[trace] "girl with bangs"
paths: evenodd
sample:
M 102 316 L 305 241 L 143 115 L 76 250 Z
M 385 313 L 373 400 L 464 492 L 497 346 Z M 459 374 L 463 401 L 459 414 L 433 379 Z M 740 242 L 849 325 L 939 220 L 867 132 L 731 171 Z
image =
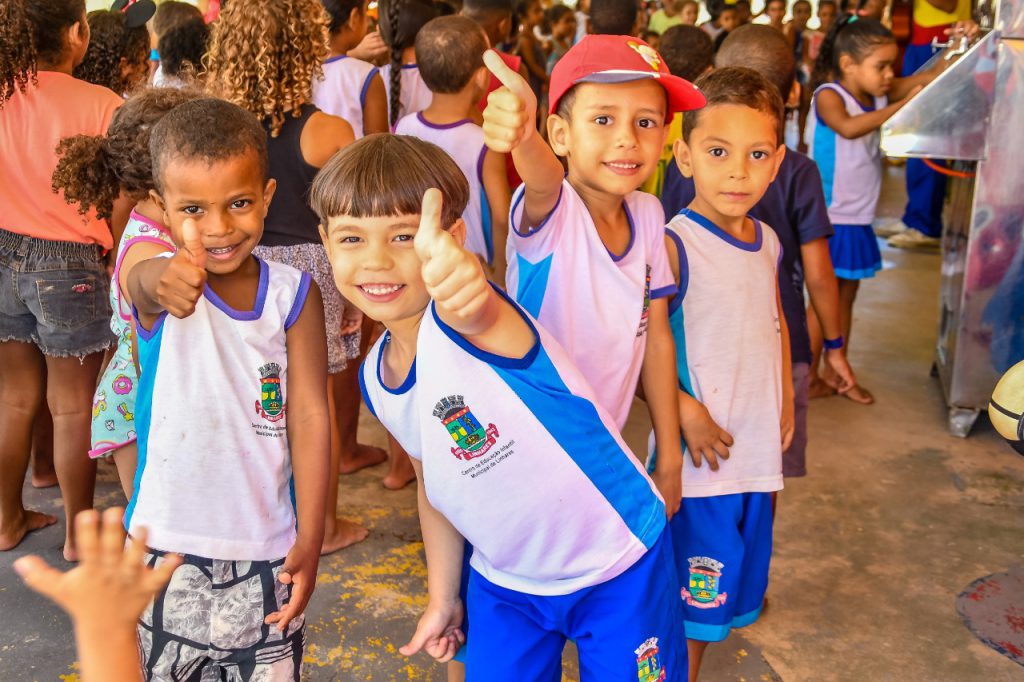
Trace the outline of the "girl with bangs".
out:
M 226 4 L 212 30 L 206 61 L 207 90 L 257 115 L 267 132 L 270 176 L 277 180 L 277 189 L 267 215 L 263 237 L 254 254 L 265 260 L 283 263 L 311 274 L 323 292 L 329 361 L 329 402 L 332 415 L 331 472 L 323 551 L 327 554 L 362 540 L 369 534 L 364 528 L 336 516 L 338 477 L 342 459 L 377 463 L 387 458 L 382 450 L 356 444 L 359 401 L 356 360 L 360 350 L 362 314 L 342 298 L 333 281 L 330 265 L 318 232 L 319 220 L 306 203 L 314 175 L 337 151 L 355 140 L 352 127 L 344 119 L 321 112 L 313 103 L 312 83 L 322 76 L 321 64 L 327 55 L 329 18 L 319 0 L 253 0 Z

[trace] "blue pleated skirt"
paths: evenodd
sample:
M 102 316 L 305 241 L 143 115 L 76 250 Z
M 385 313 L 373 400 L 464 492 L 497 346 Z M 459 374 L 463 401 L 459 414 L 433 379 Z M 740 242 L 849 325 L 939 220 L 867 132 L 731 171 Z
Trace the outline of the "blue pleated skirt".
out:
M 859 280 L 873 277 L 882 266 L 881 255 L 877 240 L 871 225 L 856 225 L 834 224 L 834 234 L 829 240 L 829 247 L 835 273 L 837 277 L 850 280 Z

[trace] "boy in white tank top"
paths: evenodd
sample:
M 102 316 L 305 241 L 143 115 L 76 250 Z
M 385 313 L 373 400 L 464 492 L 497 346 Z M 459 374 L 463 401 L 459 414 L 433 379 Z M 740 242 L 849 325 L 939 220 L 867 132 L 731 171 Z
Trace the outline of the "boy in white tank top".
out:
M 644 679 L 683 682 L 686 668 L 682 612 L 663 504 L 652 481 L 624 444 L 616 426 L 556 339 L 486 279 L 477 258 L 461 246 L 466 227 L 460 217 L 468 198 L 468 187 L 456 164 L 437 146 L 406 136 L 372 136 L 352 144 L 323 167 L 312 187 L 311 203 L 321 219 L 324 240 L 339 289 L 370 318 L 383 321 L 388 331 L 369 352 L 359 376 L 368 406 L 413 458 L 419 486 L 419 513 L 428 568 L 428 603 L 410 643 L 399 650 L 407 656 L 424 649 L 438 661 L 448 661 L 467 643 L 466 679 L 472 682 L 514 682 L 559 679 L 562 650 L 568 638 L 576 641 L 582 668 L 594 680 Z M 463 568 L 464 540 L 473 544 L 469 565 Z M 462 571 L 469 575 L 465 595 L 459 594 Z M 465 637 L 466 617 L 475 634 Z
M 672 114 L 704 105 L 703 95 L 687 81 L 671 74 L 660 55 L 643 41 L 625 36 L 589 35 L 561 58 L 551 74 L 547 126 L 549 148 L 536 129 L 537 100 L 526 81 L 490 51 L 485 57 L 489 68 L 505 85 L 489 97 L 483 125 L 489 148 L 511 154 L 524 185 L 515 192 L 510 220 L 507 291 L 553 334 L 574 360 L 620 428 L 624 426 L 640 379 L 662 456 L 653 474 L 671 517 L 679 506 L 681 457 L 677 389 L 673 374 L 675 351 L 667 315 L 667 296 L 676 291 L 666 257 L 663 210 L 656 197 L 636 191 L 656 168 Z M 567 174 L 555 153 L 567 160 Z
M 727 638 L 731 628 L 748 625 L 759 617 L 767 584 L 772 540 L 772 493 L 782 488 L 782 454 L 793 435 L 793 395 L 788 334 L 780 302 L 777 271 L 782 249 L 774 231 L 748 215 L 773 181 L 786 151 L 782 140 L 783 104 L 777 87 L 752 69 L 720 68 L 697 82 L 709 102 L 703 110 L 684 113 L 683 138 L 675 143 L 674 155 L 682 175 L 694 178 L 695 200 L 668 223 L 669 255 L 679 290 L 669 304 L 670 322 L 676 342 L 682 428 L 689 457 L 684 459 L 682 507 L 670 523 L 685 606 L 691 680 L 696 680 L 706 643 Z
M 234 105 L 217 99 L 198 99 L 178 106 L 153 128 L 151 143 L 156 191 L 152 193 L 179 249 L 175 253 L 141 262 L 132 271 L 128 282 L 136 325 L 140 374 L 136 407 L 138 466 L 125 524 L 130 533 L 148 527 L 149 566 L 160 564 L 168 553 L 186 555 L 169 584 L 144 614 L 137 627 L 146 679 L 183 679 L 199 669 L 218 677 L 300 681 L 305 609 L 314 587 L 324 529 L 324 508 L 329 460 L 329 424 L 326 407 L 326 348 L 321 294 L 307 273 L 253 257 L 276 182 L 267 178 L 266 133 L 253 116 Z
M 484 261 L 490 278 L 499 284 L 505 281 L 505 255 L 510 197 L 504 157 L 486 148 L 483 129 L 472 120 L 478 113 L 476 106 L 489 84 L 490 75 L 483 63 L 483 55 L 488 47 L 487 37 L 480 26 L 466 17 L 446 16 L 431 20 L 417 34 L 415 47 L 420 74 L 433 95 L 430 105 L 422 111 L 405 116 L 397 124 L 395 133 L 414 136 L 437 145 L 450 155 L 466 177 L 470 189 L 469 202 L 462 216 L 467 228 L 465 247 Z

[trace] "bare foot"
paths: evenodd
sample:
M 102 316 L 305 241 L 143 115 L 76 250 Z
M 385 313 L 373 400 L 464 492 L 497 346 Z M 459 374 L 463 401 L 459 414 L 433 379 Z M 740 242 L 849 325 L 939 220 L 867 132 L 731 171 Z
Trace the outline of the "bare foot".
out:
M 63 550 L 63 554 L 64 560 L 70 563 L 77 563 L 79 560 L 77 550 L 71 545 L 70 541 L 66 541 Z
M 15 548 L 24 538 L 29 533 L 52 525 L 57 522 L 57 518 L 51 515 L 24 509 L 22 521 L 13 529 L 9 531 L 0 531 L 0 551 L 6 551 Z
M 820 377 L 816 377 L 811 379 L 809 386 L 809 399 L 814 399 L 828 397 L 836 395 L 837 390 Z
M 859 404 L 866 405 L 870 405 L 874 403 L 875 399 L 872 393 L 867 389 L 859 385 L 855 385 L 848 391 L 841 395 Z
M 53 487 L 58 485 L 58 479 L 55 471 L 51 470 L 47 472 L 42 472 L 32 471 L 31 484 L 33 488 L 40 489 Z
M 408 456 L 404 456 L 405 460 L 404 464 L 393 465 L 389 471 L 382 480 L 384 487 L 390 490 L 400 490 L 415 481 L 416 475 L 411 465 L 408 461 Z
M 388 456 L 386 451 L 377 447 L 362 444 L 358 444 L 354 455 L 349 458 L 342 457 L 339 466 L 339 473 L 344 474 L 351 474 L 364 468 L 371 467 L 386 461 Z
M 335 519 L 334 528 L 326 530 L 321 552 L 321 555 L 327 555 L 367 539 L 369 531 L 365 528 L 340 517 Z

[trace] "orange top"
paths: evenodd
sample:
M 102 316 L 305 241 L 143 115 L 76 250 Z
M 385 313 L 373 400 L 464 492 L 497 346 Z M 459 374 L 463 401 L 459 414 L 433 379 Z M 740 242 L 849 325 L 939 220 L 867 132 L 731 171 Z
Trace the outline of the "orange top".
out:
M 68 205 L 62 195 L 52 191 L 52 176 L 57 164 L 56 148 L 61 139 L 78 134 L 98 135 L 106 132 L 113 114 L 124 100 L 109 89 L 82 81 L 60 72 L 38 71 L 38 85 L 29 84 L 24 93 L 18 92 L 0 109 L 0 229 L 40 239 L 98 244 L 109 250 L 112 246 L 112 236 L 108 226 L 91 212 L 85 216 L 79 214 L 77 205 Z

